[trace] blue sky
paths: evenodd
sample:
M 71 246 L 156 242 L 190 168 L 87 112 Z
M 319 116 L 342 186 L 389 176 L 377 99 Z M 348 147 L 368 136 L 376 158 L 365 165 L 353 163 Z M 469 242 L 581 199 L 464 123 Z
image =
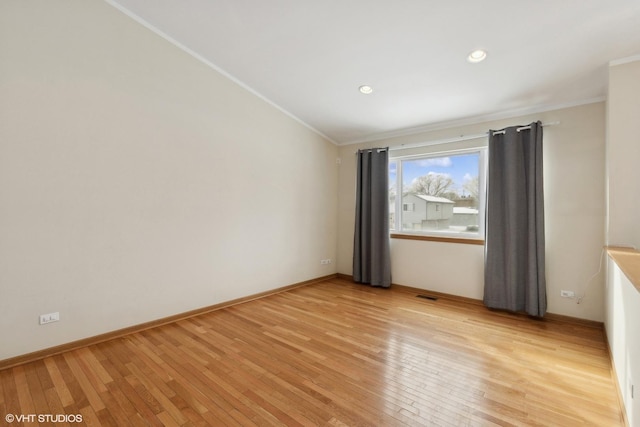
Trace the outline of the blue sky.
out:
M 468 154 L 453 155 L 412 160 L 403 160 L 403 180 L 404 187 L 408 187 L 415 178 L 431 173 L 446 174 L 452 177 L 455 183 L 455 189 L 462 195 L 462 186 L 465 181 L 465 177 L 474 177 L 478 175 L 478 165 L 479 161 L 477 152 Z M 392 185 L 396 179 L 396 167 L 395 163 L 391 163 L 389 173 L 389 184 Z

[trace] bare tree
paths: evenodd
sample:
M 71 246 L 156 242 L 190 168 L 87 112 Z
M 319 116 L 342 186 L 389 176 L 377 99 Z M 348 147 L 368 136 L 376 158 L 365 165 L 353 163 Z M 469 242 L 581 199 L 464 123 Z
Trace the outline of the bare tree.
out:
M 479 198 L 478 197 L 479 187 L 479 176 L 475 176 L 470 178 L 465 179 L 465 181 L 462 186 L 464 191 L 466 191 L 469 196 L 475 199 Z
M 448 174 L 444 174 L 432 172 L 427 173 L 429 174 L 415 178 L 409 187 L 408 192 L 416 194 L 420 194 L 443 197 L 448 196 L 455 192 L 452 188 L 454 181 Z

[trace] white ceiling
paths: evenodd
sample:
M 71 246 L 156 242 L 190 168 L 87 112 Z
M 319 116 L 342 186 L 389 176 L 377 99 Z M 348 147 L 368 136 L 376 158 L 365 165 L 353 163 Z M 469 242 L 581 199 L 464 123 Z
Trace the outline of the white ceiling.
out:
M 112 4 L 227 75 L 338 144 L 343 144 L 428 129 L 596 101 L 606 96 L 608 61 L 640 54 L 640 0 L 393 0 L 163 0 L 106 0 Z M 467 55 L 476 48 L 487 49 L 488 57 L 483 63 L 471 64 L 466 61 Z M 357 89 L 363 83 L 374 87 L 373 95 L 362 95 Z

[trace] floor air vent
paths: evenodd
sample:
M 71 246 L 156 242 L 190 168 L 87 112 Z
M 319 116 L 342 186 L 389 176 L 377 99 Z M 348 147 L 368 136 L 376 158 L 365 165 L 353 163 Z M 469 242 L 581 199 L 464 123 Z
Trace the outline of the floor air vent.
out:
M 437 301 L 438 299 L 437 297 L 426 295 L 425 295 L 420 294 L 416 296 L 419 298 L 427 299 L 433 301 Z

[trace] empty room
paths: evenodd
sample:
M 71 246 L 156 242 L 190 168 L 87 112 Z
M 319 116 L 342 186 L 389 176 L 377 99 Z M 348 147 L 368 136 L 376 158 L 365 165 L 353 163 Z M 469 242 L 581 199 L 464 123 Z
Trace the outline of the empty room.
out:
M 10 426 L 632 426 L 640 426 L 640 139 L 635 127 L 640 116 L 640 2 L 627 0 L 509 1 L 278 1 L 2 0 L 0 8 L 0 424 Z

